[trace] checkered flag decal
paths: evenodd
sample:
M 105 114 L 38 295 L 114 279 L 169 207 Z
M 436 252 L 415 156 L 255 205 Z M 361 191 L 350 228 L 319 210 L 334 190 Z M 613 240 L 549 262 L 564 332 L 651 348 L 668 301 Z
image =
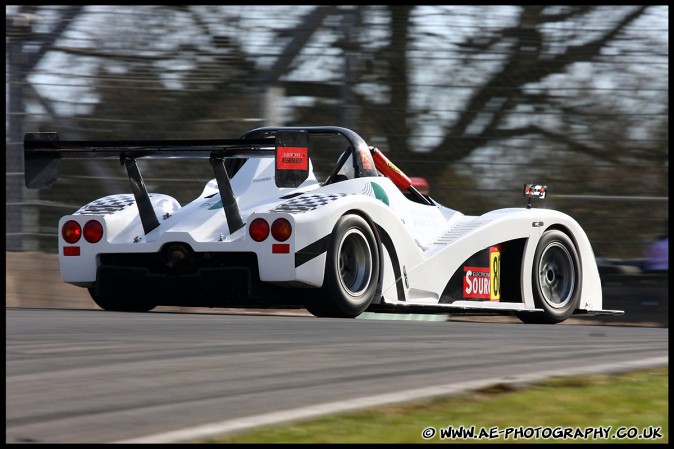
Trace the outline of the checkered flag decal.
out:
M 75 214 L 90 215 L 106 215 L 115 213 L 135 204 L 135 197 L 131 194 L 119 194 L 105 197 L 94 201 L 79 209 Z
M 275 208 L 270 211 L 272 212 L 302 213 L 304 212 L 313 210 L 330 202 L 351 194 L 347 193 L 340 193 L 336 194 L 318 194 L 302 195 L 292 199 L 279 205 Z

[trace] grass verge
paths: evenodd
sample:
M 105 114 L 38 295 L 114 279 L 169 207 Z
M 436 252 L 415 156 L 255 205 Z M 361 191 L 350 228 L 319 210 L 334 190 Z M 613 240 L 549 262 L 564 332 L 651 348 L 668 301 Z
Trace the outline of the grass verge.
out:
M 505 443 L 668 443 L 668 366 L 616 375 L 601 375 L 555 378 L 519 389 L 508 385 L 498 386 L 456 397 L 438 399 L 421 403 L 386 406 L 278 426 L 260 428 L 244 433 L 212 438 L 200 442 L 218 444 L 263 443 Z M 433 436 L 424 439 L 422 432 Z M 473 437 L 466 435 L 472 429 Z

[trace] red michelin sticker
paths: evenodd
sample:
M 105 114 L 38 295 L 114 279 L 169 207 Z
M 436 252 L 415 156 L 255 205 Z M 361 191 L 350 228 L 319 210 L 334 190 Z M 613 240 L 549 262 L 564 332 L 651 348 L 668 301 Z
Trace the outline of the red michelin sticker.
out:
M 277 164 L 277 168 L 285 170 L 308 170 L 308 149 L 301 147 L 278 147 Z

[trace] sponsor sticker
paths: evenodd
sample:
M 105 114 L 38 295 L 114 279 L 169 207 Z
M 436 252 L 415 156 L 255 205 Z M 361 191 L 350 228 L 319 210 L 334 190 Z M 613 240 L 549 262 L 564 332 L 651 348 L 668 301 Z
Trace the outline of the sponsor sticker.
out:
M 491 271 L 490 290 L 490 300 L 496 302 L 500 301 L 500 263 L 501 259 L 500 246 L 492 246 L 489 250 L 490 267 Z
M 491 290 L 490 289 L 491 282 L 490 281 L 490 272 L 489 268 L 477 267 L 464 267 L 463 292 L 463 296 L 466 298 L 474 298 L 489 299 Z
M 277 164 L 277 168 L 284 170 L 308 170 L 308 148 L 296 147 L 278 147 Z
M 497 245 L 489 248 L 489 267 L 464 266 L 463 289 L 463 297 L 471 299 L 488 299 L 495 302 L 500 301 L 500 262 L 501 258 L 500 247 Z

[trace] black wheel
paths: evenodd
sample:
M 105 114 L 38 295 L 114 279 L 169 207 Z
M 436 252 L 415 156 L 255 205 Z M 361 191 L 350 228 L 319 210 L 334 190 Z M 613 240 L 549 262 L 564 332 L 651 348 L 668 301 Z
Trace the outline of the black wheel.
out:
M 110 298 L 96 293 L 95 287 L 88 288 L 88 290 L 91 297 L 98 306 L 104 310 L 109 311 L 134 312 L 146 312 L 154 309 L 157 305 L 147 301 L 133 300 L 129 300 L 117 298 Z
M 369 306 L 376 292 L 379 277 L 380 261 L 376 237 L 365 219 L 357 215 L 344 215 L 337 223 L 334 228 L 328 245 L 324 283 L 319 295 L 311 301 L 306 303 L 306 307 L 309 312 L 320 317 L 356 317 Z
M 535 304 L 537 308 L 543 309 L 543 313 L 521 312 L 517 315 L 524 323 L 541 323 L 554 324 L 565 320 L 572 315 L 579 303 L 582 282 L 581 271 L 581 263 L 575 247 L 569 237 L 561 231 L 552 230 L 544 233 L 537 246 L 534 257 L 532 277 L 532 286 Z

